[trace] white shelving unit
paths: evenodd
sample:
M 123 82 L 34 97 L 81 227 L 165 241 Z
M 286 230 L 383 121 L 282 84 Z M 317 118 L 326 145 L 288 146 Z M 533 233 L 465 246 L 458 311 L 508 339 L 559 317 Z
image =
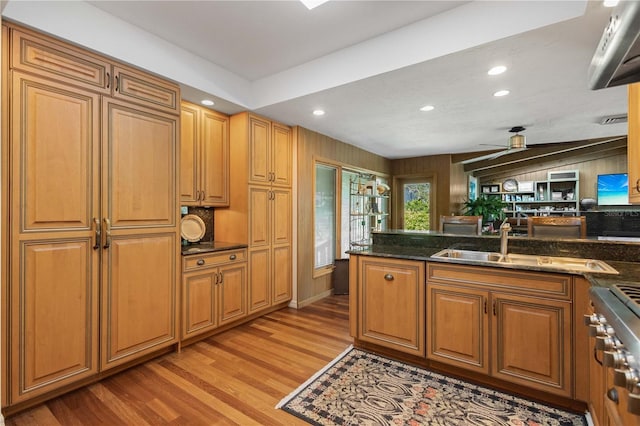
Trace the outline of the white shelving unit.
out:
M 530 216 L 538 216 L 561 215 L 570 216 L 579 215 L 579 186 L 578 171 L 549 172 L 548 180 L 519 182 L 517 191 L 504 191 L 501 183 L 480 184 L 481 193 L 491 196 L 499 196 L 507 204 L 506 215 L 515 217 L 520 214 Z

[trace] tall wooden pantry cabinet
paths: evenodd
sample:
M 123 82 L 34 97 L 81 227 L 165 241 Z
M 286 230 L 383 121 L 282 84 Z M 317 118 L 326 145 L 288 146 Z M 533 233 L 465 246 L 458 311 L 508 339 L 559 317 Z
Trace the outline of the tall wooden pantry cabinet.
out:
M 250 314 L 264 311 L 275 306 L 281 307 L 292 299 L 292 199 L 291 192 L 293 151 L 292 132 L 290 127 L 250 113 L 241 113 L 231 117 L 230 128 L 231 141 L 230 152 L 230 161 L 233 166 L 230 171 L 230 204 L 228 208 L 216 209 L 214 224 L 216 240 L 248 242 L 249 279 L 248 308 Z
M 4 117 L 3 170 L 11 170 L 2 183 L 9 193 L 3 200 L 4 221 L 3 262 L 9 269 L 2 281 L 3 315 L 3 376 L 8 387 L 2 390 L 4 407 L 45 399 L 108 370 L 177 343 L 178 322 L 176 316 L 179 275 L 179 220 L 177 174 L 180 89 L 174 84 L 74 46 L 9 23 L 6 28 L 8 59 L 3 65 L 3 111 L 9 111 Z

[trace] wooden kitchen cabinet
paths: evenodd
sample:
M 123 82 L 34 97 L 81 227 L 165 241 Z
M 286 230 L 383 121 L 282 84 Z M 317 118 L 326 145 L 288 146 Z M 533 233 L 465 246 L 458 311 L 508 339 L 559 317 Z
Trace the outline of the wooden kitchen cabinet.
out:
M 480 372 L 484 374 L 489 374 L 488 317 L 486 312 L 489 301 L 488 292 L 482 290 L 456 287 L 448 285 L 429 284 L 427 296 L 427 305 L 428 319 L 427 338 L 428 358 L 436 360 L 452 365 Z
M 628 84 L 628 126 L 627 149 L 629 187 L 629 202 L 632 204 L 640 204 L 640 83 Z
M 178 297 L 176 254 L 179 250 L 176 232 L 177 190 L 177 116 L 106 98 L 103 102 L 103 153 L 102 157 L 103 187 L 102 209 L 104 240 L 102 247 L 102 347 L 101 370 L 108 369 L 177 341 L 177 321 L 176 312 Z
M 228 208 L 216 209 L 214 227 L 216 238 L 226 241 L 248 242 L 248 311 L 252 314 L 285 305 L 292 297 L 292 235 L 293 231 L 291 177 L 293 144 L 290 128 L 253 114 L 242 113 L 230 117 L 231 144 L 230 149 L 230 160 L 234 166 L 230 171 L 230 202 Z
M 551 393 L 569 397 L 573 396 L 572 349 L 572 278 L 567 275 L 461 265 L 427 263 L 427 303 L 428 309 L 427 358 L 432 360 L 478 372 L 510 382 Z
M 146 108 L 143 101 L 115 100 L 112 71 L 118 64 L 103 57 L 12 24 L 2 24 L 10 39 L 8 57 L 2 73 L 7 80 L 9 107 L 3 117 L 3 147 L 2 168 L 11 172 L 2 176 L 7 195 L 3 197 L 4 229 L 10 230 L 2 248 L 10 267 L 2 281 L 10 327 L 3 330 L 4 351 L 5 407 L 27 402 L 36 397 L 47 398 L 96 377 L 100 373 L 177 343 L 178 331 L 177 310 L 179 273 L 179 219 L 177 185 L 177 150 L 178 110 L 167 113 L 168 108 Z M 132 93 L 143 88 L 127 83 Z M 178 86 L 164 82 L 177 95 Z M 158 80 L 149 75 L 149 88 Z
M 358 299 L 357 328 L 357 339 L 418 356 L 425 356 L 425 273 L 425 265 L 423 261 L 414 261 L 366 256 L 355 256 L 358 265 L 357 294 Z
M 290 128 L 255 115 L 248 114 L 244 119 L 248 120 L 250 140 L 250 155 L 249 182 L 253 184 L 271 184 L 290 187 L 292 183 L 292 145 L 291 141 L 292 135 Z
M 251 267 L 249 283 L 249 312 L 255 312 L 279 302 L 291 300 L 292 277 L 291 270 L 292 259 L 291 254 L 291 237 L 292 223 L 290 207 L 291 203 L 291 190 L 284 188 L 270 189 L 264 186 L 250 185 L 249 190 L 251 220 L 249 231 L 249 263 Z
M 182 205 L 220 207 L 229 205 L 229 117 L 223 114 L 182 101 L 181 114 L 181 142 L 180 196 Z
M 182 339 L 193 337 L 244 317 L 247 313 L 247 259 L 246 250 L 235 250 L 198 255 L 185 256 L 183 260 L 183 270 L 188 271 L 183 274 L 182 303 Z

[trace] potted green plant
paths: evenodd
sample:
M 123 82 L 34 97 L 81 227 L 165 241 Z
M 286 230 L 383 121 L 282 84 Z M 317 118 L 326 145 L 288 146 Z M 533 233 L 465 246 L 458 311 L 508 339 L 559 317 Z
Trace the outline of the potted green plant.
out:
M 503 202 L 500 196 L 488 196 L 481 194 L 474 200 L 468 200 L 463 203 L 464 208 L 463 213 L 464 215 L 475 216 L 483 216 L 483 223 L 492 222 L 498 220 L 502 220 L 504 216 L 504 210 L 508 205 L 504 202 Z

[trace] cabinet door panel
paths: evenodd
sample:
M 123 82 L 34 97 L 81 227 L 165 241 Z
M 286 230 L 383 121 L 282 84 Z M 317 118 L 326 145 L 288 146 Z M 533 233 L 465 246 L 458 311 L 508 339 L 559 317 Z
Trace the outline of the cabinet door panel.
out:
M 267 246 L 270 244 L 271 228 L 271 217 L 272 201 L 270 200 L 271 192 L 268 187 L 254 186 L 249 187 L 249 211 L 251 212 L 249 228 L 249 243 L 250 247 Z
M 104 93 L 110 93 L 108 74 L 112 66 L 104 59 L 77 48 L 53 40 L 16 29 L 12 29 L 12 67 L 32 72 L 77 86 Z
M 189 274 L 184 277 L 183 288 L 183 337 L 189 337 L 189 335 L 208 330 L 216 326 L 215 291 L 215 282 L 216 276 L 214 272 L 211 271 L 203 273 L 195 273 Z
M 273 184 L 286 186 L 290 187 L 292 183 L 292 157 L 292 137 L 290 128 L 273 122 L 272 154 L 273 172 Z
M 42 79 L 13 73 L 13 121 L 12 125 L 13 169 L 13 189 L 15 196 L 13 203 L 14 218 L 19 218 L 19 229 L 14 228 L 17 232 L 59 230 L 91 230 L 97 207 L 97 176 L 99 153 L 99 96 L 75 89 L 71 90 Z
M 270 294 L 271 276 L 271 249 L 267 247 L 268 248 L 250 249 L 249 254 L 249 311 L 254 312 L 270 306 L 271 302 Z
M 429 284 L 427 299 L 428 326 L 427 333 L 427 357 L 438 361 L 487 374 L 489 373 L 488 350 L 489 341 L 488 330 L 488 313 L 485 311 L 489 293 L 482 291 Z
M 228 136 L 229 122 L 228 117 L 213 112 L 203 111 L 202 116 L 201 151 L 201 185 L 205 197 L 203 201 L 203 205 L 218 206 L 224 206 L 229 204 L 229 185 L 228 181 L 229 169 L 229 163 Z
M 246 291 L 247 285 L 247 278 L 246 274 L 247 268 L 245 263 L 222 266 L 219 270 L 221 281 L 218 285 L 218 301 L 220 325 L 236 320 L 243 317 L 247 314 L 247 295 Z
M 112 97 L 124 99 L 123 100 L 140 104 L 156 109 L 164 110 L 170 113 L 177 113 L 179 108 L 180 95 L 178 86 L 165 80 L 156 78 L 147 73 L 141 72 L 133 69 L 120 66 L 113 66 L 114 79 Z
M 249 178 L 250 182 L 254 183 L 263 184 L 270 182 L 269 170 L 270 158 L 270 122 L 266 121 L 254 116 L 250 116 L 249 123 L 249 130 L 250 134 L 249 139 L 250 147 L 249 164 L 250 162 Z
M 271 216 L 272 224 L 271 243 L 276 244 L 291 244 L 292 221 L 291 214 L 292 206 L 291 191 L 287 189 L 279 189 L 274 187 L 272 191 L 272 199 L 271 201 L 272 205 Z
M 11 310 L 12 325 L 11 332 L 11 401 L 15 403 L 97 373 L 98 282 L 97 259 L 89 237 L 70 241 L 30 242 L 21 243 L 14 253 L 14 269 L 20 272 L 13 275 Z
M 180 184 L 179 182 L 181 204 L 185 205 L 198 205 L 198 165 L 197 161 L 198 157 L 199 121 L 199 110 L 183 104 L 181 111 L 181 121 L 180 126 L 181 130 L 180 149 Z
M 103 162 L 108 161 L 103 167 L 104 175 L 103 180 L 107 186 L 104 202 L 106 209 L 105 217 L 110 218 L 113 228 L 132 228 L 156 226 L 176 226 L 176 163 L 177 121 L 175 117 L 137 108 L 136 109 L 111 101 L 106 101 L 103 110 L 105 132 Z
M 176 284 L 175 258 L 176 254 L 175 233 L 137 237 L 114 237 L 110 248 L 103 251 L 102 307 L 102 368 L 106 369 L 127 361 L 132 356 L 140 355 L 170 344 L 176 341 L 176 321 L 175 316 Z
M 274 246 L 272 250 L 273 264 L 272 298 L 274 304 L 289 300 L 292 298 L 292 269 L 291 246 L 288 245 L 284 246 Z
M 571 302 L 539 299 L 494 293 L 495 315 L 492 328 L 494 337 L 493 348 L 493 376 L 557 394 L 571 396 Z
M 425 356 L 424 335 L 425 313 L 424 262 L 416 262 L 387 259 L 361 258 L 361 274 L 362 278 L 360 291 L 361 321 L 361 329 L 359 333 L 361 340 L 372 342 L 405 352 L 421 356 Z

